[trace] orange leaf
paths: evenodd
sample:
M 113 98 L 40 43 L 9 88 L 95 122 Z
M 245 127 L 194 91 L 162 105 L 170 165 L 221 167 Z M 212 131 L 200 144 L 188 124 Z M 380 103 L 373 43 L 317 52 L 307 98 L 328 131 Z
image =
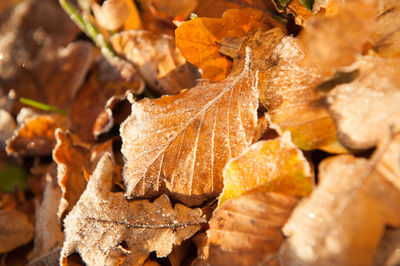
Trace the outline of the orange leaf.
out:
M 203 70 L 203 78 L 214 81 L 223 80 L 227 75 L 231 66 L 231 61 L 226 57 L 220 54 L 218 50 L 221 41 L 223 37 L 235 37 L 240 38 L 246 36 L 249 32 L 258 28 L 268 29 L 278 24 L 271 19 L 268 19 L 262 11 L 249 8 L 243 9 L 232 9 L 225 12 L 222 18 L 199 18 L 191 20 L 181 24 L 175 31 L 176 37 L 176 44 L 187 61 L 197 66 Z

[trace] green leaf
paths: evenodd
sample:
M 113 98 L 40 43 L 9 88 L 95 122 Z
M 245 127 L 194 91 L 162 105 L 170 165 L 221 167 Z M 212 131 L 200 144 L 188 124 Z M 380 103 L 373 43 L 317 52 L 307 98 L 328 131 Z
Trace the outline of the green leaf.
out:
M 0 162 L 0 190 L 8 192 L 13 192 L 16 185 L 20 190 L 24 190 L 28 189 L 27 178 L 27 172 L 22 168 L 13 164 L 12 164 L 5 162 Z
M 315 0 L 300 0 L 303 5 L 308 9 L 312 11 Z

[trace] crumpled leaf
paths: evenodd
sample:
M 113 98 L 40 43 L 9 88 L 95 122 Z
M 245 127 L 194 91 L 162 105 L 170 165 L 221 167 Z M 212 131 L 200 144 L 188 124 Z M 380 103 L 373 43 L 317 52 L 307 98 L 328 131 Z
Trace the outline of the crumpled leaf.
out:
M 96 19 L 100 26 L 107 30 L 113 31 L 118 29 L 124 25 L 124 30 L 137 29 L 141 27 L 141 21 L 139 13 L 133 1 L 129 0 L 105 0 L 100 7 L 96 2 L 91 2 L 91 6 Z
M 60 201 L 58 213 L 59 221 L 62 221 L 65 216 L 73 207 L 78 200 L 85 189 L 87 182 L 85 178 L 85 172 L 89 172 L 90 164 L 90 150 L 86 147 L 74 143 L 72 136 L 68 133 L 61 130 L 57 129 L 55 133 L 57 143 L 53 151 L 53 159 L 57 164 L 57 175 L 58 183 L 61 188 L 62 193 L 62 197 Z
M 276 259 L 279 248 L 284 239 L 281 229 L 290 215 L 297 202 L 296 198 L 282 194 L 267 192 L 251 192 L 227 201 L 218 209 L 214 213 L 209 222 L 210 228 L 207 232 L 207 238 L 206 246 L 200 249 L 200 257 L 195 261 L 194 265 L 278 265 Z
M 394 227 L 400 227 L 400 135 L 396 135 L 389 143 L 383 143 L 370 160 L 354 157 L 350 155 L 345 155 L 328 158 L 321 163 L 319 169 L 321 182 L 308 199 L 304 199 L 294 211 L 284 229 L 285 235 L 289 237 L 283 248 L 281 257 L 283 265 L 371 265 L 376 250 L 386 225 Z
M 374 51 L 376 51 L 380 55 L 384 57 L 400 57 L 400 24 L 399 20 L 400 12 L 400 3 L 396 0 L 383 0 L 385 1 L 380 1 L 383 6 L 377 18 L 376 24 L 373 32 L 371 36 Z
M 202 78 L 217 81 L 224 79 L 228 74 L 232 65 L 230 60 L 224 56 L 220 54 L 218 50 L 223 37 L 234 37 L 239 38 L 244 37 L 250 32 L 258 28 L 266 30 L 275 26 L 280 26 L 277 22 L 273 20 L 262 11 L 249 8 L 243 9 L 234 9 L 226 11 L 221 18 L 197 18 L 183 23 L 176 29 L 175 34 L 176 44 L 182 54 L 189 62 L 202 69 L 203 73 Z
M 224 189 L 219 200 L 219 205 L 231 198 L 234 198 L 242 194 L 251 190 L 264 191 L 271 191 L 293 196 L 307 196 L 312 192 L 313 186 L 312 174 L 309 164 L 299 149 L 292 143 L 289 132 L 285 132 L 281 137 L 271 140 L 258 142 L 249 147 L 244 154 L 228 162 L 224 169 L 223 175 L 224 181 Z
M 254 73 L 249 69 L 250 59 L 250 50 L 248 50 L 245 65 L 241 73 L 230 77 L 218 83 L 202 82 L 190 90 L 186 90 L 175 96 L 165 96 L 154 100 L 144 99 L 132 105 L 132 115 L 121 125 L 122 147 L 122 152 L 125 158 L 125 166 L 123 177 L 129 198 L 140 197 L 152 197 L 167 192 L 174 198 L 179 200 L 190 206 L 200 204 L 205 200 L 216 196 L 221 192 L 223 185 L 222 170 L 228 160 L 241 154 L 251 143 L 253 139 L 257 122 L 258 95 L 256 90 L 257 79 Z
M 35 207 L 36 211 L 35 220 L 34 248 L 29 260 L 31 260 L 42 257 L 51 252 L 53 249 L 61 246 L 63 241 L 64 235 L 60 228 L 57 215 L 59 204 L 61 197 L 61 190 L 56 181 L 56 175 L 52 176 L 51 173 L 46 173 L 46 185 L 41 204 L 37 203 Z
M 78 252 L 86 264 L 93 265 L 113 265 L 123 263 L 127 265 L 139 265 L 143 263 L 151 251 L 156 251 L 158 257 L 165 257 L 171 252 L 173 245 L 177 245 L 197 232 L 205 221 L 200 209 L 191 209 L 177 203 L 173 209 L 167 196 L 163 195 L 151 203 L 147 200 L 128 202 L 122 192 L 111 192 L 113 164 L 110 154 L 104 154 L 97 167 L 90 179 L 87 188 L 74 208 L 65 219 L 65 240 L 60 259 L 60 263 L 66 263 L 70 254 Z
M 43 156 L 50 155 L 56 143 L 54 132 L 57 128 L 66 128 L 67 124 L 67 120 L 65 116 L 54 113 L 51 114 L 35 115 L 25 120 L 14 133 L 12 137 L 7 140 L 7 153 L 11 155 L 34 156 Z
M 178 49 L 176 48 L 172 37 L 164 34 L 155 34 L 148 31 L 138 30 L 136 31 L 132 30 L 115 34 L 110 38 L 110 42 L 117 53 L 138 67 L 140 73 L 146 82 L 154 91 L 160 94 L 177 94 L 183 89 L 193 87 L 196 83 L 196 79 L 199 77 L 196 69 L 189 65 L 182 56 Z
M 143 92 L 144 88 L 144 83 L 137 72 L 131 64 L 118 58 L 108 60 L 103 56 L 98 56 L 91 69 L 91 73 L 86 83 L 79 91 L 71 106 L 68 119 L 70 130 L 78 135 L 83 140 L 89 142 L 94 142 L 96 137 L 93 131 L 94 124 L 99 114 L 103 111 L 108 100 L 113 97 L 121 97 L 129 91 L 135 94 L 139 94 Z
M 328 16 L 316 16 L 308 19 L 300 36 L 307 50 L 307 61 L 311 63 L 317 64 L 328 68 L 333 67 L 339 67 L 348 65 L 354 62 L 357 55 L 362 53 L 364 45 L 368 41 L 369 37 L 372 32 L 375 20 L 376 13 L 375 1 L 361 0 L 351 0 L 337 5 L 338 13 Z
M 329 114 L 326 110 L 324 104 L 323 94 L 316 90 L 316 87 L 326 78 L 320 68 L 312 65 L 303 65 L 302 62 L 305 56 L 302 44 L 298 39 L 290 36 L 284 36 L 281 30 L 279 28 L 264 32 L 256 32 L 245 41 L 243 45 L 247 45 L 252 46 L 256 60 L 252 63 L 253 68 L 259 70 L 259 84 L 260 100 L 264 106 L 268 109 L 271 120 L 284 130 L 290 130 L 294 143 L 302 149 L 309 150 L 318 148 L 333 152 L 341 152 L 345 151 L 341 146 L 335 145 L 337 142 L 335 126 Z
M 400 132 L 400 123 L 399 119 L 400 113 L 400 59 L 396 58 L 389 59 L 385 59 L 377 57 L 362 57 L 346 70 L 351 71 L 358 71 L 358 75 L 353 82 L 337 86 L 328 94 L 327 101 L 329 111 L 335 122 L 338 132 L 338 136 L 341 142 L 348 147 L 354 149 L 367 149 L 373 147 L 390 132 Z
M 4 253 L 12 250 L 29 242 L 33 237 L 33 233 L 34 229 L 32 225 L 28 221 L 27 216 L 22 212 L 12 209 L 10 210 L 0 210 L 0 253 Z

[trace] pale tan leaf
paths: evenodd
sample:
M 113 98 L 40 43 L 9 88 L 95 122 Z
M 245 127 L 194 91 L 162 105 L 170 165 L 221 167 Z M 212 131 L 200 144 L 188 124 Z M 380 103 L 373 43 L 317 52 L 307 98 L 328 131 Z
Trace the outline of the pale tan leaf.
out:
M 62 263 L 67 263 L 69 255 L 75 252 L 79 253 L 85 263 L 91 265 L 113 265 L 123 263 L 127 265 L 139 265 L 143 263 L 150 252 L 156 251 L 158 257 L 165 257 L 172 251 L 173 245 L 179 244 L 184 240 L 190 237 L 200 229 L 205 220 L 200 209 L 191 209 L 177 203 L 173 209 L 167 195 L 161 196 L 151 203 L 147 200 L 140 200 L 129 202 L 121 192 L 111 192 L 112 184 L 113 163 L 110 154 L 106 153 L 99 162 L 96 169 L 90 179 L 87 187 L 77 204 L 65 219 L 65 240 L 60 259 Z
M 249 69 L 250 59 L 250 51 L 248 50 L 246 63 L 242 72 L 235 76 L 231 76 L 219 83 L 202 82 L 195 87 L 175 96 L 167 96 L 154 100 L 145 99 L 132 105 L 132 114 L 121 126 L 121 135 L 123 140 L 122 151 L 125 157 L 124 181 L 127 188 L 127 194 L 128 198 L 141 197 L 152 197 L 167 192 L 175 198 L 191 206 L 199 204 L 205 200 L 217 196 L 221 191 L 223 186 L 222 173 L 223 168 L 228 160 L 241 154 L 252 143 L 257 123 L 257 111 L 258 103 L 256 87 L 257 83 L 256 75 Z
M 329 93 L 327 98 L 328 108 L 337 128 L 339 140 L 348 147 L 355 149 L 365 149 L 373 147 L 391 131 L 396 132 L 400 132 L 400 59 L 396 58 L 389 59 L 385 59 L 377 57 L 362 57 L 346 70 L 351 71 L 358 71 L 358 75 L 353 82 L 337 86 Z
M 205 250 L 200 249 L 200 257 L 194 265 L 276 265 L 276 259 L 279 248 L 284 239 L 281 229 L 297 203 L 297 199 L 293 197 L 271 192 L 251 192 L 229 200 L 214 212 L 213 216 L 209 222 L 210 228 L 207 232 L 207 240 Z
M 371 265 L 375 252 L 384 231 L 386 225 L 396 227 L 400 226 L 400 135 L 396 135 L 390 142 L 383 143 L 370 160 L 354 157 L 350 155 L 345 155 L 329 158 L 323 161 L 319 169 L 322 180 L 309 199 L 304 199 L 295 210 L 284 228 L 284 234 L 290 237 L 284 245 L 281 258 L 283 265 Z
M 32 225 L 28 221 L 27 216 L 23 213 L 19 211 L 15 210 L 0 210 L 0 253 L 2 253 L 10 251 L 29 242 L 33 237 L 33 233 L 34 229 Z

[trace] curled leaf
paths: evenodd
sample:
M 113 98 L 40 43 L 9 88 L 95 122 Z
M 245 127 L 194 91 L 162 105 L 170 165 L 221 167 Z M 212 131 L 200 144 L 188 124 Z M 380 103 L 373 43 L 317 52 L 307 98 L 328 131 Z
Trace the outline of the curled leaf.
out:
M 282 137 L 271 140 L 258 142 L 249 147 L 244 154 L 239 157 L 228 162 L 224 170 L 224 189 L 219 201 L 219 205 L 230 198 L 234 198 L 250 190 L 279 192 L 286 195 L 297 196 L 306 196 L 311 193 L 313 186 L 312 174 L 309 164 L 299 149 L 292 143 L 289 132 L 285 132 Z
M 190 90 L 186 90 L 175 96 L 165 96 L 154 100 L 144 99 L 132 105 L 132 114 L 121 126 L 121 134 L 123 142 L 122 151 L 125 158 L 125 167 L 123 176 L 129 198 L 140 197 L 152 197 L 167 192 L 175 198 L 191 206 L 199 204 L 205 200 L 216 196 L 221 192 L 223 185 L 222 170 L 228 160 L 241 154 L 252 143 L 257 123 L 257 113 L 258 103 L 256 87 L 258 82 L 254 72 L 249 69 L 250 59 L 250 50 L 248 50 L 246 62 L 242 72 L 217 83 L 202 82 Z
M 87 188 L 74 208 L 65 219 L 65 240 L 60 259 L 62 263 L 67 263 L 69 255 L 78 251 L 84 262 L 88 264 L 115 265 L 123 262 L 127 265 L 140 265 L 145 261 L 150 252 L 156 251 L 158 257 L 165 257 L 172 251 L 173 245 L 177 245 L 197 232 L 205 221 L 200 209 L 191 209 L 177 203 L 173 209 L 167 195 L 162 195 L 152 203 L 147 200 L 128 202 L 121 192 L 111 192 L 113 165 L 110 155 L 106 153 L 99 162 L 89 181 Z

